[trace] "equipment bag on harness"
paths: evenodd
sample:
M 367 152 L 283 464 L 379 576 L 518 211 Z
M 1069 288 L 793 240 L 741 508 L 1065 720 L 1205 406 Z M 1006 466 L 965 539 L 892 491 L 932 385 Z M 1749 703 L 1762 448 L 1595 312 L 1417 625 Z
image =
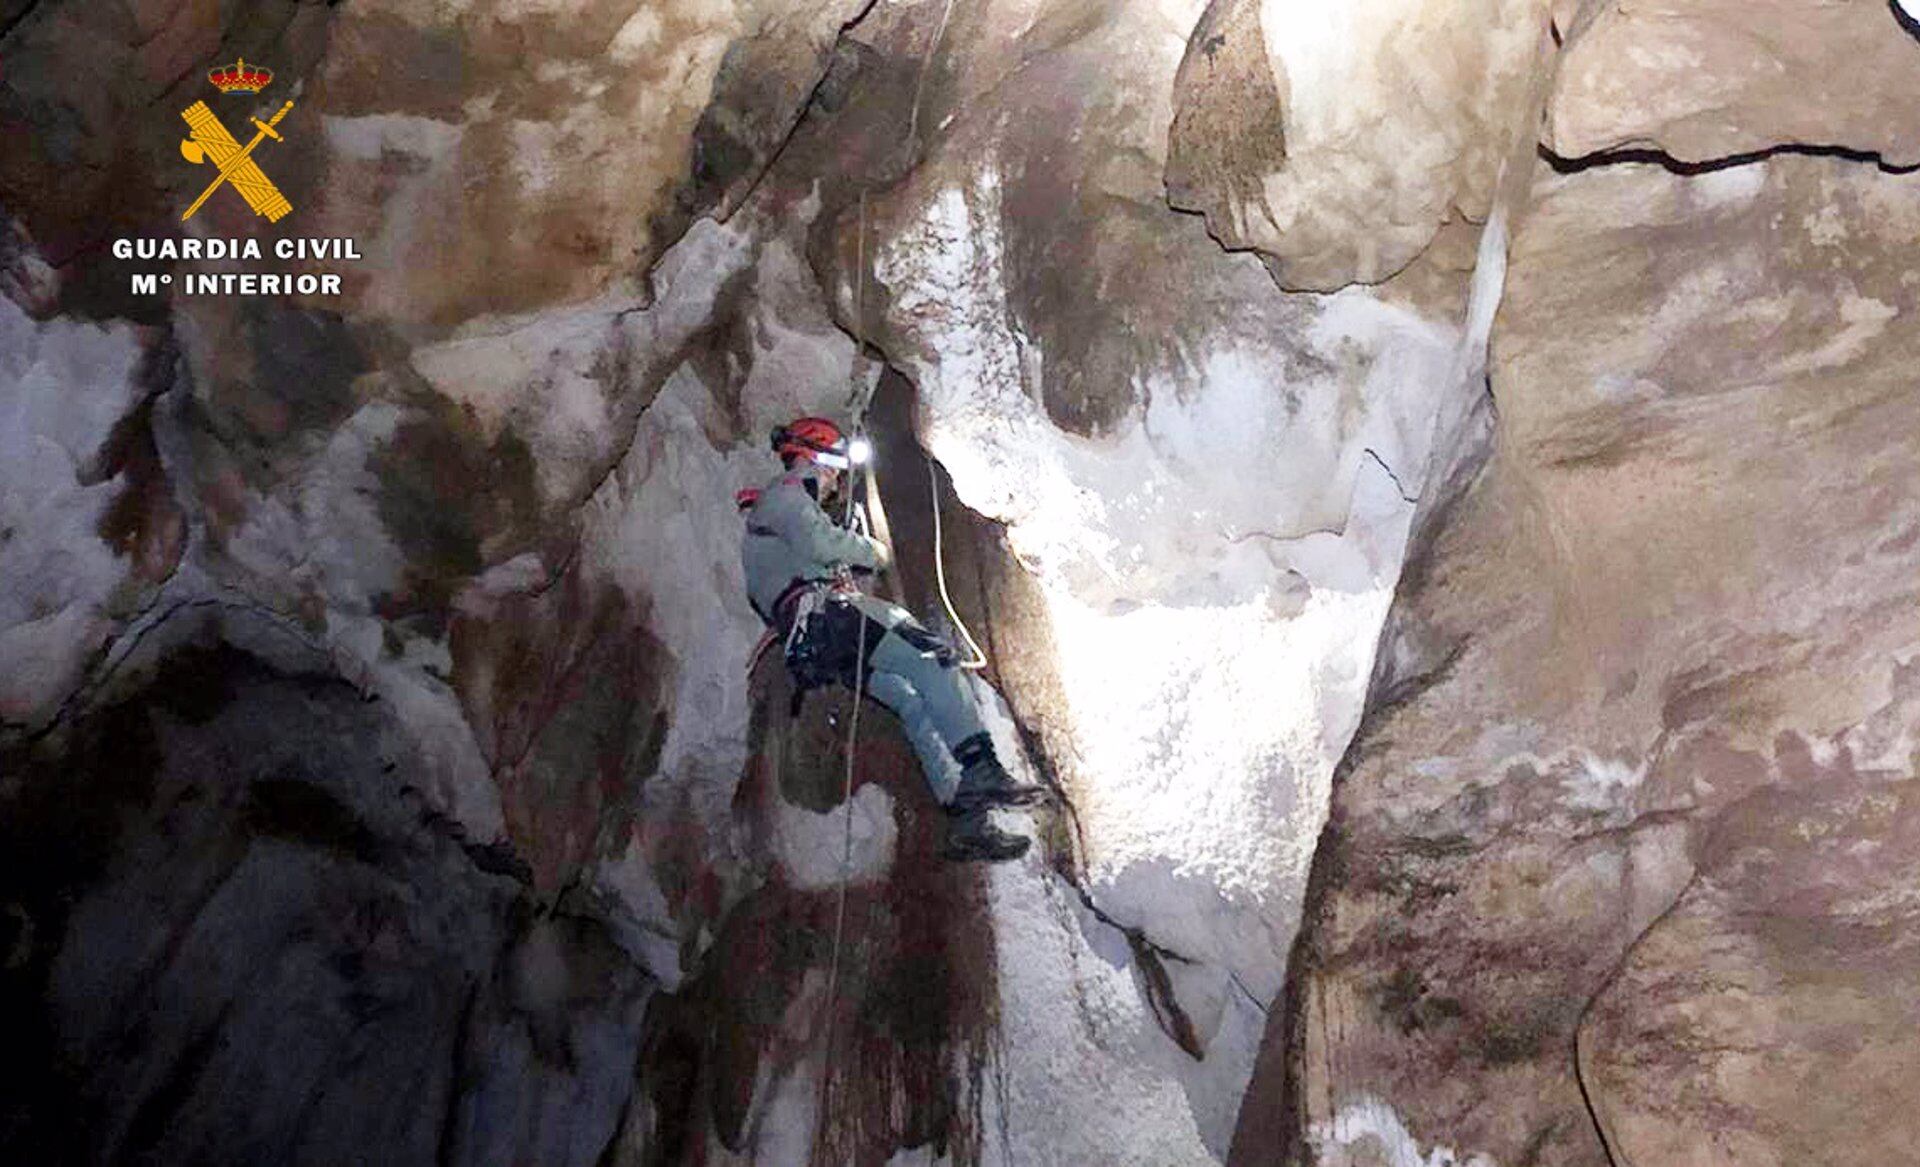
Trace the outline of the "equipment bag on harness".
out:
M 785 661 L 794 686 L 793 709 L 796 715 L 806 691 L 839 682 L 859 692 L 869 659 L 885 629 L 868 627 L 863 638 L 861 623 L 867 619 L 842 591 L 823 584 L 799 597 L 784 645 Z

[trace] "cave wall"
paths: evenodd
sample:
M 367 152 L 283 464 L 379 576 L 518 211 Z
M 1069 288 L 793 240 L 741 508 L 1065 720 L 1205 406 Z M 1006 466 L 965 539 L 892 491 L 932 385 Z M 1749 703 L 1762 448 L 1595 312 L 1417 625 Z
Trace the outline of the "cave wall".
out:
M 757 633 L 739 590 L 732 491 L 767 472 L 759 437 L 773 421 L 840 404 L 853 347 L 830 323 L 803 255 L 808 214 L 746 212 L 734 226 L 699 217 L 736 211 L 823 75 L 844 11 L 610 6 L 286 6 L 281 25 L 236 5 L 163 13 L 44 3 L 7 15 L 0 99 L 8 135 L 5 263 L 4 714 L 6 815 L 98 853 L 98 864 L 44 873 L 41 848 L 9 848 L 0 887 L 9 918 L 7 1008 L 45 1038 L 9 1051 L 5 1131 L 75 1161 L 336 1161 L 365 1147 L 387 1162 L 675 1162 L 737 1133 L 706 1110 L 653 1120 L 651 1099 L 670 1095 L 675 1034 L 711 1029 L 733 999 L 697 991 L 740 954 L 716 936 L 749 935 L 769 839 L 736 848 L 735 794 L 750 760 L 745 659 Z M 275 93 L 296 98 L 281 177 L 300 200 L 300 234 L 351 234 L 366 253 L 338 301 L 126 300 L 123 271 L 103 256 L 112 235 L 166 233 L 187 182 L 170 143 L 206 67 L 237 52 L 277 70 Z M 144 710 L 220 683 L 236 709 L 112 763 L 111 784 L 93 782 L 99 719 L 145 727 Z M 179 787 L 223 808 L 161 842 Z M 291 684 L 376 712 L 355 720 L 271 696 Z M 314 819 L 368 853 L 339 857 L 296 836 Z M 115 36 L 144 62 L 176 37 L 191 42 L 146 71 L 118 64 Z M 143 894 L 141 859 L 183 885 L 176 897 Z M 806 1142 L 807 1114 L 784 1112 L 769 1139 Z M 252 810 L 260 785 L 285 796 L 278 826 Z M 196 230 L 250 232 L 213 202 Z M 804 977 L 773 955 L 767 979 L 789 987 Z M 927 1141 L 932 1122 L 871 1139 Z M 131 171 L 98 176 L 76 147 Z M 130 783 L 129 808 L 87 806 Z M 181 672 L 196 652 L 222 663 Z
M 1 1070 L 0 1137 L 14 1162 L 338 1162 L 374 1155 L 387 1162 L 593 1164 L 635 1090 L 632 1069 L 654 981 L 619 950 L 601 923 L 540 904 L 509 849 L 473 839 L 420 795 L 418 760 L 392 710 L 332 675 L 323 659 L 273 665 L 226 647 L 175 653 L 142 692 L 86 713 L 62 750 L 8 750 L 5 831 L 8 956 L 0 986 L 9 1039 Z
M 1920 47 L 1881 6 L 1553 3 L 707 2 L 81 4 L 0 6 L 0 811 L 19 838 L 0 874 L 9 950 L 4 1008 L 39 1028 L 9 1069 L 4 1132 L 99 1161 L 329 1157 L 338 1120 L 400 1161 L 1143 1163 L 1791 1162 L 1870 1153 L 1833 1110 L 1784 1105 L 1856 1050 L 1888 1093 L 1902 1080 L 1903 898 L 1911 525 L 1902 471 L 1911 133 L 1896 104 Z M 992 658 L 979 692 L 1003 755 L 1059 793 L 1028 861 L 981 872 L 931 862 L 938 821 L 883 713 L 871 711 L 850 800 L 832 770 L 849 707 L 818 695 L 793 719 L 777 679 L 746 672 L 759 627 L 741 597 L 732 491 L 770 475 L 769 425 L 869 403 L 904 600 L 942 626 L 933 562 Z M 337 300 L 134 299 L 106 241 L 167 231 L 196 181 L 170 147 L 205 67 L 239 54 L 276 68 L 300 235 L 352 235 L 366 251 Z M 247 233 L 245 214 L 215 202 L 193 232 Z M 856 941 L 822 948 L 843 887 Z M 42 860 L 41 826 L 82 858 Z M 1790 1045 L 1793 1071 L 1753 1068 Z
M 759 435 L 794 413 L 843 410 L 893 368 L 888 477 L 915 606 L 930 610 L 928 517 L 914 505 L 923 446 L 938 459 L 952 570 L 975 585 L 959 602 L 992 645 L 1003 749 L 1056 780 L 1068 804 L 1029 866 L 984 884 L 995 983 L 994 1077 L 970 1156 L 1131 1154 L 1141 1162 L 1208 1162 L 1223 1156 L 1290 939 L 1331 767 L 1353 723 L 1413 504 L 1434 395 L 1455 384 L 1474 231 L 1464 224 L 1390 288 L 1329 297 L 1287 295 L 1254 257 L 1223 254 L 1200 219 L 1169 213 L 1162 184 L 1180 65 L 1198 8 L 1051 4 L 878 6 L 837 40 L 851 8 L 350 5 L 292 12 L 307 48 L 273 62 L 299 105 L 287 124 L 308 233 L 353 235 L 366 251 L 338 302 L 254 303 L 179 298 L 139 315 L 100 285 L 102 224 L 62 219 L 40 166 L 5 190 L 14 225 L 12 323 L 44 354 L 16 382 L 43 461 L 56 437 L 77 480 L 116 426 L 141 434 L 151 457 L 74 491 L 64 536 L 8 548 L 34 586 L 22 589 L 14 732 L 58 749 L 84 710 L 137 695 L 174 652 L 219 641 L 276 664 L 313 655 L 393 712 L 419 762 L 409 785 L 467 835 L 509 853 L 530 897 L 592 918 L 674 1005 L 674 1032 L 701 1032 L 731 998 L 713 988 L 716 967 L 767 960 L 783 1008 L 803 1009 L 806 962 L 755 947 L 774 864 L 819 824 L 783 810 L 773 828 L 745 830 L 740 802 L 760 723 L 742 668 L 757 632 L 739 597 L 730 493 L 768 471 Z M 674 1128 L 676 1144 L 725 1159 L 807 1127 L 803 1085 L 759 1090 L 741 1077 L 803 1083 L 822 1053 L 803 1033 L 798 1051 L 751 1044 L 723 1078 L 749 1112 Z M 40 5 L 8 31 L 8 50 L 72 62 L 94 27 L 61 5 Z M 274 54 L 243 12 L 179 17 L 197 53 Z M 9 117 L 37 134 L 44 103 L 74 103 L 54 70 L 8 81 Z M 84 359 L 126 387 L 88 397 L 86 425 L 48 410 Z M 158 151 L 134 157 L 149 217 L 188 180 Z M 126 102 L 178 104 L 197 82 L 178 63 Z M 141 556 L 95 537 L 114 489 Z M 96 117 L 88 133 L 166 141 L 162 126 Z M 626 1153 L 656 1156 L 657 1115 L 622 1125 Z M 869 1123 L 863 1154 L 894 1146 L 907 1129 Z M 895 806 L 898 837 L 925 838 Z
M 1436 2 L 1213 0 L 1188 42 L 1176 89 L 1178 108 L 1165 178 L 1172 205 L 1204 215 L 1210 232 L 1227 248 L 1256 251 L 1283 287 L 1332 291 L 1353 283 L 1377 284 L 1390 279 L 1426 252 L 1448 224 L 1483 224 L 1496 205 L 1501 168 L 1516 137 L 1533 131 L 1515 112 L 1526 107 L 1555 15 L 1543 0 L 1440 0 Z
M 1884 1036 L 1906 982 L 1905 807 L 1911 782 L 1912 492 L 1908 486 L 1912 286 L 1904 259 L 1916 186 L 1889 161 L 1900 127 L 1856 107 L 1809 98 L 1865 40 L 1911 71 L 1920 49 L 1862 5 L 1822 14 L 1860 32 L 1787 36 L 1764 72 L 1694 68 L 1749 53 L 1775 14 L 1746 13 L 1738 30 L 1699 5 L 1666 16 L 1605 5 L 1563 52 L 1492 338 L 1488 451 L 1463 492 L 1439 505 L 1390 615 L 1363 725 L 1341 766 L 1289 988 L 1243 1111 L 1235 1161 L 1267 1162 L 1273 1142 L 1317 1163 L 1842 1163 L 1875 1159 L 1911 1135 L 1893 1099 L 1912 1051 Z M 1822 1100 L 1845 1062 L 1846 1103 Z M 1624 86 L 1662 99 L 1623 105 Z

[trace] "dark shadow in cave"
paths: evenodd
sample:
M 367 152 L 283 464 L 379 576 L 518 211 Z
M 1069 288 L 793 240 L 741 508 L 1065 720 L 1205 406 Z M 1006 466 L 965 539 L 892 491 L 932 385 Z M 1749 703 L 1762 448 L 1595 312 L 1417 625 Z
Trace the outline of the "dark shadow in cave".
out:
M 501 1149 L 527 1161 L 568 1164 L 609 1141 L 629 1093 L 648 978 L 608 941 L 600 924 L 546 914 L 489 848 L 474 847 L 408 783 L 418 770 L 386 708 L 335 677 L 287 674 L 227 645 L 177 650 L 139 691 L 81 717 L 58 744 L 49 739 L 0 759 L 0 916 L 12 922 L 0 989 L 0 1144 L 14 1163 L 446 1163 Z

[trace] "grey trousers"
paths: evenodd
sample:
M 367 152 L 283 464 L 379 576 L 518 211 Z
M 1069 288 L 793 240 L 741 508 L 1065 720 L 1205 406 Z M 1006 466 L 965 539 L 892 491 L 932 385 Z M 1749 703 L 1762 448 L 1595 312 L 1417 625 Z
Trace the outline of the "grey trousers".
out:
M 936 800 L 944 805 L 952 799 L 961 776 L 951 749 L 985 730 L 966 690 L 954 651 L 900 607 L 862 594 L 845 601 L 865 618 L 867 645 L 866 692 L 895 714 L 918 757 L 925 778 Z M 853 627 L 836 629 L 836 635 L 861 635 L 857 623 Z

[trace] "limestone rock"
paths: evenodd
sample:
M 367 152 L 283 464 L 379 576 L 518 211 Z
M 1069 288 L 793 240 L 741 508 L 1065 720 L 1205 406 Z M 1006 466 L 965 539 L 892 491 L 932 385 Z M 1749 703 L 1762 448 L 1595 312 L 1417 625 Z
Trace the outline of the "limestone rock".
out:
M 385 0 L 348 9 L 337 23 L 314 86 L 315 132 L 325 135 L 316 233 L 360 238 L 369 258 L 354 268 L 350 296 L 359 313 L 408 329 L 442 329 L 481 314 L 512 314 L 644 285 L 644 274 L 699 214 L 736 208 L 804 108 L 806 97 L 824 72 L 836 33 L 862 6 L 855 0 L 831 0 L 805 5 L 680 0 L 664 6 L 589 0 L 555 3 L 491 0 L 447 6 L 413 0 Z
M 1809 5 L 1773 0 L 1728 4 L 1673 0 L 1633 0 L 1602 5 L 1589 26 L 1566 45 L 1543 142 L 1562 157 L 1575 158 L 1620 149 L 1655 149 L 1683 162 L 1704 162 L 1790 146 L 1837 148 L 1876 156 L 1892 167 L 1920 164 L 1920 132 L 1901 97 L 1920 81 L 1920 54 L 1887 5 L 1866 0 Z
M 890 715 L 868 702 L 856 738 L 848 732 L 855 697 L 839 687 L 810 692 L 796 715 L 785 665 L 776 653 L 763 657 L 754 676 L 749 760 L 733 810 L 753 861 L 751 881 L 718 901 L 725 873 L 701 866 L 703 846 L 695 839 L 673 859 L 670 895 L 710 914 L 716 932 L 697 962 L 699 973 L 656 1002 L 640 1076 L 646 1085 L 629 1120 L 625 1148 L 648 1162 L 704 1161 L 733 1154 L 755 1161 L 800 1163 L 817 1154 L 839 1161 L 884 1162 L 903 1149 L 922 1148 L 957 1162 L 976 1161 L 988 1132 L 982 1127 L 983 1083 L 996 1014 L 995 941 L 980 868 L 936 860 L 944 817 L 927 790 L 911 749 Z M 847 796 L 849 746 L 852 796 Z
M 1223 255 L 1195 221 L 1164 214 L 1161 175 L 1173 109 L 1165 88 L 1180 62 L 1181 27 L 1155 6 L 1058 3 L 960 8 L 929 57 L 919 103 L 893 131 L 924 159 L 904 180 L 867 200 L 864 239 L 876 271 L 862 323 L 916 390 L 915 430 L 967 507 L 993 520 L 1026 582 L 985 599 L 997 660 L 1014 662 L 1006 694 L 1017 717 L 1040 734 L 1075 807 L 1086 891 L 1097 909 L 1197 974 L 1184 1009 L 1224 1020 L 1205 1035 L 1206 1065 L 1176 1071 L 1188 1090 L 1197 1144 L 1162 1143 L 1170 1162 L 1224 1153 L 1255 1011 L 1277 991 L 1325 782 L 1354 713 L 1411 505 L 1394 483 L 1392 469 L 1424 458 L 1424 413 L 1451 377 L 1458 329 L 1361 292 L 1339 299 L 1281 293 L 1250 258 Z M 915 60 L 933 30 L 881 11 L 855 34 L 883 59 Z M 844 264 L 861 252 L 860 209 L 843 208 L 832 258 Z M 1095 1105 L 1094 1073 L 1055 1079 L 1033 1072 Z M 1114 1036 L 1099 1054 L 1114 1076 L 1130 1043 Z M 1008 1020 L 1021 1031 L 1045 1029 L 1046 1015 Z M 843 115 L 859 110 L 857 78 Z
M 179 562 L 186 533 L 154 441 L 150 419 L 153 400 L 172 380 L 177 352 L 165 330 L 121 324 L 102 325 L 66 319 L 34 322 L 12 298 L 0 299 L 0 540 L 0 661 L 0 722 L 43 726 L 82 679 L 93 657 Z M 31 251 L 16 255 L 16 264 L 36 261 Z
M 1530 130 L 1530 90 L 1545 57 L 1546 7 L 1535 0 L 1476 0 L 1469 4 L 1373 2 L 1268 3 L 1263 0 L 1215 0 L 1190 38 L 1179 73 L 1166 185 L 1174 206 L 1205 214 L 1208 228 L 1228 249 L 1256 249 L 1285 288 L 1332 290 L 1354 282 L 1379 283 L 1407 266 L 1451 219 L 1485 220 L 1503 161 Z
M 1617 1160 L 1627 1163 L 1836 1164 L 1899 1159 L 1917 1136 L 1909 1091 L 1920 1061 L 1911 1037 L 1920 978 L 1915 893 L 1920 854 L 1913 783 L 1827 765 L 1758 792 L 1721 815 L 1701 849 L 1699 874 L 1671 910 L 1641 937 L 1596 1001 L 1580 1032 L 1581 1071 L 1595 1115 Z
M 170 657 L 147 689 L 81 720 L 61 753 L 8 751 L 1 892 L 12 932 L 0 996 L 11 1039 L 0 1073 L 0 1133 L 23 1162 L 160 1161 L 330 1163 L 362 1158 L 394 1163 L 595 1162 L 629 1095 L 650 983 L 590 921 L 543 916 L 515 878 L 512 851 L 477 846 L 420 800 L 403 729 L 388 711 L 323 673 L 284 673 L 233 652 L 196 650 Z
M 1708 1087 L 1642 1103 L 1647 1066 L 1689 1067 L 1738 1023 L 1729 1012 L 1674 1012 L 1715 978 L 1765 995 L 1744 1020 L 1809 999 L 1775 957 L 1740 938 L 1791 902 L 1814 936 L 1845 928 L 1853 897 L 1873 894 L 1831 866 L 1834 899 L 1792 899 L 1798 864 L 1818 864 L 1820 830 L 1782 827 L 1846 813 L 1798 803 L 1817 776 L 1868 784 L 1855 797 L 1879 806 L 1873 786 L 1909 777 L 1907 657 L 1917 631 L 1912 584 L 1920 500 L 1900 466 L 1919 416 L 1903 387 L 1916 341 L 1891 323 L 1918 306 L 1895 241 L 1914 229 L 1920 185 L 1842 160 L 1785 159 L 1691 179 L 1640 165 L 1542 179 L 1515 248 L 1495 343 L 1496 452 L 1402 587 L 1365 728 L 1350 751 L 1319 857 L 1307 939 L 1296 957 L 1283 1076 L 1272 1062 L 1247 1104 L 1290 1107 L 1284 1120 L 1332 1164 L 1367 1161 L 1341 1134 L 1364 1108 L 1385 1107 L 1412 1140 L 1504 1162 L 1604 1163 L 1573 1069 L 1575 1029 L 1604 987 L 1586 1086 L 1630 1161 L 1687 1160 L 1725 1131 L 1727 1161 L 1796 1161 L 1791 1148 L 1826 1121 L 1814 1107 L 1764 1132 L 1728 1117 L 1787 1094 L 1801 1069 L 1736 1070 L 1730 1097 Z M 1732 895 L 1761 894 L 1737 872 L 1777 863 L 1784 897 L 1731 924 Z M 1621 1014 L 1632 998 L 1674 1021 L 1656 1033 Z M 1870 1040 L 1858 1022 L 1833 1013 L 1824 1040 Z M 1874 868 L 1906 862 L 1890 839 Z M 1707 946 L 1677 957 L 1682 934 Z
M 1792 13 L 1521 0 L 1400 3 L 486 0 L 114 5 L 0 3 L 0 292 L 0 1032 L 0 1143 L 45 1160 L 715 1163 L 1177 1165 L 1308 1160 L 1328 1166 L 1897 1160 L 1906 1126 L 1854 1134 L 1808 1084 L 1850 1072 L 1876 1103 L 1908 1082 L 1908 837 L 1919 510 L 1911 475 L 1915 178 L 1890 172 L 1912 127 L 1892 105 L 1913 39 L 1866 2 Z M 765 433 L 795 415 L 865 413 L 899 570 L 885 585 L 939 629 L 966 622 L 990 659 L 969 685 L 1008 765 L 1061 793 L 1024 861 L 981 870 L 931 861 L 941 817 L 886 714 L 866 707 L 850 793 L 840 764 L 852 698 L 818 692 L 795 719 L 742 594 L 733 493 L 774 473 Z M 296 196 L 285 232 L 356 239 L 340 298 L 134 297 L 106 238 L 170 233 L 198 175 L 172 151 L 203 66 L 226 53 L 269 64 L 296 105 L 269 168 Z M 1713 151 L 1712 166 L 1541 162 L 1534 138 L 1550 104 L 1549 150 Z M 215 199 L 190 233 L 260 230 L 236 199 Z M 1840 95 L 1841 58 L 1893 80 Z

